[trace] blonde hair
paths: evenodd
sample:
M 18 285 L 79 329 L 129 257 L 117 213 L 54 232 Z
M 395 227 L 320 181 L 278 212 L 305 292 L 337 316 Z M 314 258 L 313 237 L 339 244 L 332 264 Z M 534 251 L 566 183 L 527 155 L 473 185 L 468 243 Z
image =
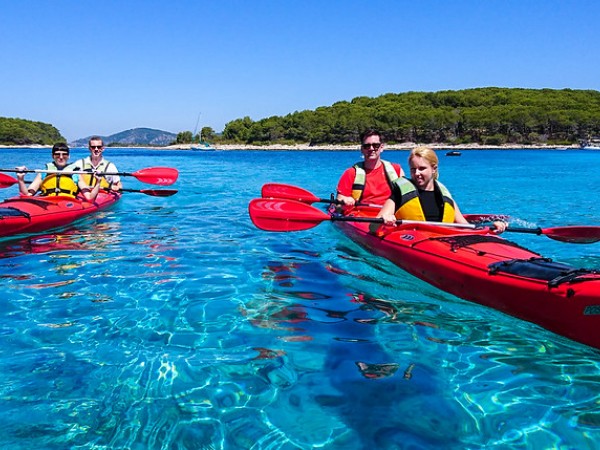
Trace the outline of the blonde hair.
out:
M 413 158 L 417 156 L 422 158 L 429 162 L 432 167 L 438 169 L 438 164 L 439 160 L 435 152 L 431 148 L 424 146 L 419 146 L 412 149 L 409 155 L 408 159 L 409 163 Z M 433 178 L 438 179 L 439 174 L 439 170 L 437 169 Z

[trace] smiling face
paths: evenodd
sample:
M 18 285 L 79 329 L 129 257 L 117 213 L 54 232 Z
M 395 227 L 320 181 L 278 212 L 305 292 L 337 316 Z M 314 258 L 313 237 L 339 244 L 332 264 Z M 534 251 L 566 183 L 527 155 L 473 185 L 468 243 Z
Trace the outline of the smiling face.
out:
M 434 181 L 436 177 L 437 169 L 437 165 L 431 163 L 423 157 L 416 155 L 414 155 L 410 158 L 409 163 L 411 178 L 417 187 L 422 190 L 434 190 Z
M 103 143 L 101 139 L 94 139 L 90 140 L 89 145 L 90 154 L 93 160 L 99 160 L 102 158 L 102 154 L 104 149 L 104 147 Z
M 61 149 L 62 150 L 53 151 L 52 156 L 55 164 L 57 168 L 61 169 L 67 165 L 69 157 L 69 152 Z
M 376 163 L 379 159 L 384 145 L 381 141 L 379 135 L 371 135 L 364 139 L 361 145 L 361 152 L 364 158 L 364 162 L 369 162 Z

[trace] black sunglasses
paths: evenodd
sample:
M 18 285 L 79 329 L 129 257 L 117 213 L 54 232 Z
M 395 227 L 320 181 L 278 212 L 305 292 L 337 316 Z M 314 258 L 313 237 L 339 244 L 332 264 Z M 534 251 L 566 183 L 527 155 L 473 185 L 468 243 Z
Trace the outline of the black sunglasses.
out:
M 374 150 L 378 150 L 381 146 L 383 144 L 379 143 L 363 143 L 362 146 L 363 149 L 367 150 L 371 148 L 371 146 Z

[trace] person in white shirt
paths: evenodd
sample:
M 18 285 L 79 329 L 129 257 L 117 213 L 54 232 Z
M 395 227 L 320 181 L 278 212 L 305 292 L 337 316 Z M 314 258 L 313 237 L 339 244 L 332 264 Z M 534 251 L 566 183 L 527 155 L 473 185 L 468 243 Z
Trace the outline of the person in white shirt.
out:
M 104 146 L 102 138 L 96 136 L 92 136 L 89 141 L 90 156 L 77 161 L 72 166 L 79 170 L 90 172 L 90 175 L 81 175 L 83 181 L 90 189 L 94 187 L 100 178 L 101 188 L 117 191 L 122 188 L 122 184 L 119 175 L 106 175 L 94 178 L 93 173 L 117 173 L 118 171 L 115 165 L 107 159 L 103 158 Z

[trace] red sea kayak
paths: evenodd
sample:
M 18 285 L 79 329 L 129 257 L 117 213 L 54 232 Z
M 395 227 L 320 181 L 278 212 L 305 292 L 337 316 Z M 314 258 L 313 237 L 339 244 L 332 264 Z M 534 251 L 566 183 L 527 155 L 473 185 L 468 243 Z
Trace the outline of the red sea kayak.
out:
M 403 224 L 379 236 L 369 232 L 369 222 L 335 221 L 335 225 L 354 241 L 375 254 L 385 257 L 409 273 L 445 291 L 463 299 L 494 308 L 508 314 L 539 325 L 558 334 L 588 345 L 600 349 L 600 271 L 580 269 L 553 261 L 489 232 L 486 227 L 480 230 L 452 228 L 422 223 Z M 373 212 L 355 210 L 349 215 L 373 217 Z
M 112 192 L 100 192 L 95 201 L 93 202 L 61 196 L 39 197 L 16 197 L 7 199 L 0 203 L 0 237 L 3 237 L 26 233 L 34 233 L 64 226 L 76 221 L 88 215 L 110 207 L 120 199 L 121 194 Z

